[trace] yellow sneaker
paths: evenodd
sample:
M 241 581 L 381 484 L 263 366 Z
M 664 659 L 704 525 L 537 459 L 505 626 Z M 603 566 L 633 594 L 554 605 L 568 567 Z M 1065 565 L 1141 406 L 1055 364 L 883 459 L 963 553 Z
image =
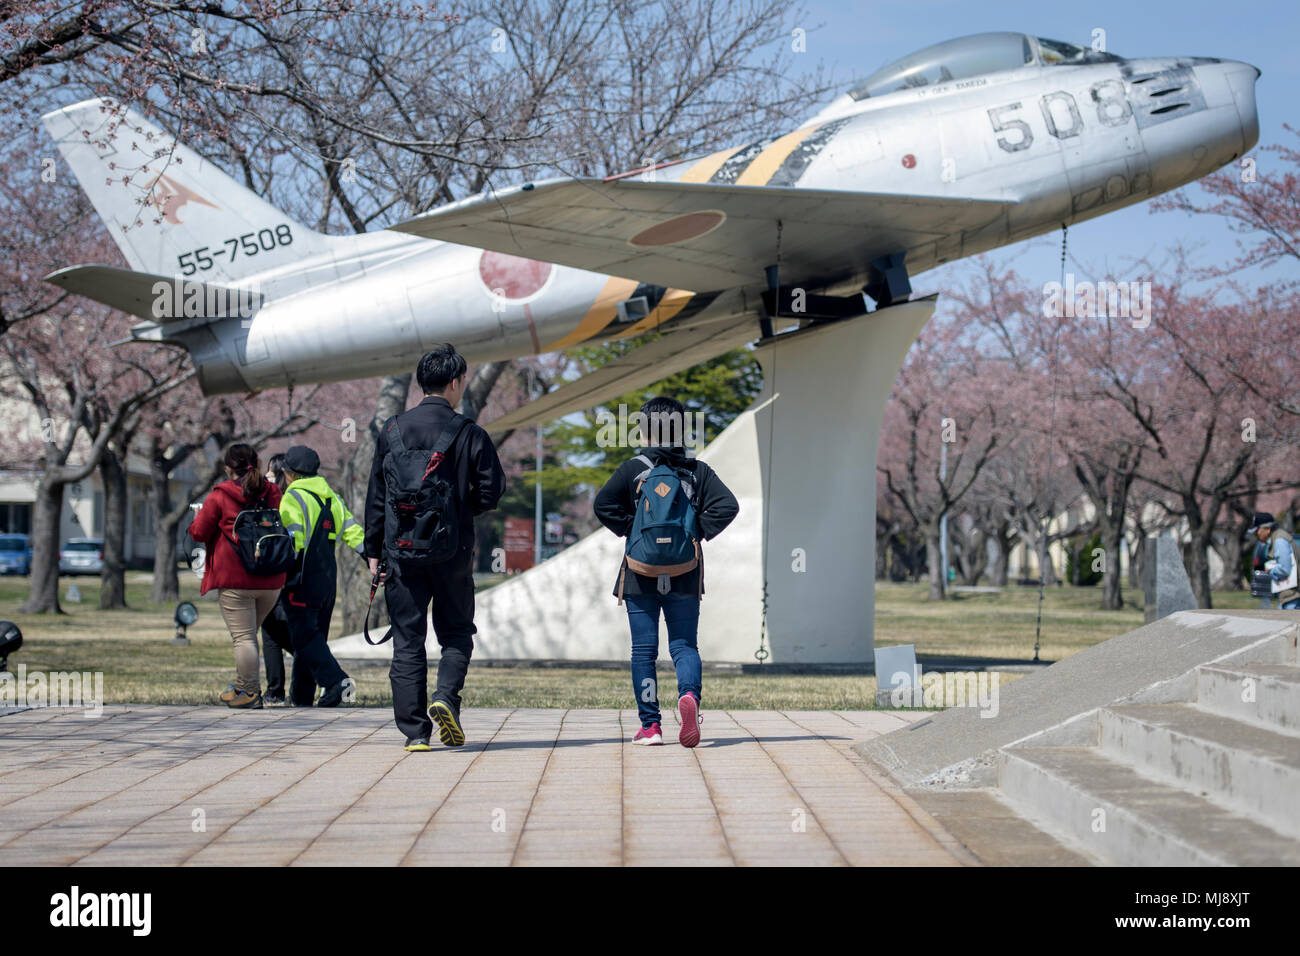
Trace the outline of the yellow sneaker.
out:
M 440 699 L 435 699 L 428 709 L 429 716 L 438 725 L 440 741 L 446 746 L 453 747 L 463 746 L 465 742 L 465 736 L 458 719 L 458 715 L 449 704 Z

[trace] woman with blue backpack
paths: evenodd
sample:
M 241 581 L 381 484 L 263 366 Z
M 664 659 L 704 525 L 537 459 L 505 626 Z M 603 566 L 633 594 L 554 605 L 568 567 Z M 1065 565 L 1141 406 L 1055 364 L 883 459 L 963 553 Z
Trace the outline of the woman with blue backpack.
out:
M 265 479 L 255 449 L 241 442 L 228 447 L 223 460 L 228 479 L 213 487 L 189 528 L 190 538 L 206 546 L 201 593 L 217 588 L 219 608 L 233 640 L 237 675 L 232 686 L 219 696 L 227 706 L 239 709 L 262 709 L 257 631 L 274 606 L 285 582 L 285 571 L 293 562 L 293 543 L 279 518 L 280 489 Z
M 631 637 L 631 670 L 641 726 L 632 742 L 641 745 L 663 744 L 657 685 L 658 630 L 661 611 L 666 624 L 670 651 L 676 672 L 681 745 L 692 748 L 699 743 L 702 670 L 697 638 L 700 601 L 704 593 L 702 542 L 717 536 L 737 516 L 739 503 L 708 464 L 688 457 L 683 443 L 687 412 L 681 403 L 669 397 L 654 397 L 642 406 L 642 434 L 647 443 L 637 456 L 623 463 L 595 497 L 595 515 L 606 528 L 626 539 L 624 556 L 613 592 L 627 606 Z

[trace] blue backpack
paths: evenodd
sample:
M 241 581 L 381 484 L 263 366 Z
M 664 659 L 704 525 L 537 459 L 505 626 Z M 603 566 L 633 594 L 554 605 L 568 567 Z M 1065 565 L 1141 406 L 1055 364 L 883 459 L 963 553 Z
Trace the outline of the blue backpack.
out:
M 660 595 L 670 592 L 671 578 L 693 571 L 701 562 L 696 514 L 693 502 L 694 482 L 689 472 L 679 471 L 667 463 L 656 465 L 647 457 L 641 454 L 636 457 L 648 467 L 637 476 L 635 487 L 635 515 L 632 529 L 625 544 L 625 568 L 636 573 L 657 578 L 657 588 Z M 623 579 L 620 575 L 619 597 L 622 601 Z

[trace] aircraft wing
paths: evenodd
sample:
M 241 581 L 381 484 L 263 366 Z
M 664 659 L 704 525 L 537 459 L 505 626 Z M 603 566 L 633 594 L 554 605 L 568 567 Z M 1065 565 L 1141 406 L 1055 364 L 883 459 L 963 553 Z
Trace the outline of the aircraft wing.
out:
M 745 316 L 668 333 L 599 368 L 578 380 L 567 384 L 518 409 L 498 418 L 480 423 L 489 433 L 500 433 L 512 429 L 548 422 L 573 412 L 589 409 L 626 392 L 640 388 L 752 341 L 758 337 L 758 327 L 754 316 Z
M 777 261 L 777 220 L 782 222 L 780 253 L 782 283 L 827 284 L 864 271 L 872 259 L 991 224 L 1013 204 L 1003 199 L 956 198 L 779 187 L 627 180 L 559 179 L 483 194 L 436 209 L 391 227 L 397 231 L 671 287 L 706 291 L 763 283 L 763 268 Z

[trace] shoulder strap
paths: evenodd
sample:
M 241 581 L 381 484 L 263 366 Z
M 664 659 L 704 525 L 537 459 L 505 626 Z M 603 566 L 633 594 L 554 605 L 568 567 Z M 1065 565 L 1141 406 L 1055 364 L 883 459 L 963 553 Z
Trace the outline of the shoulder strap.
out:
M 319 498 L 306 489 L 291 489 L 287 492 L 297 501 L 305 519 L 307 511 L 306 503 L 301 494 L 304 490 L 307 494 L 311 494 L 319 503 Z
M 463 427 L 469 423 L 469 419 L 454 412 L 452 418 L 444 428 L 431 450 L 434 454 L 445 455 L 455 441 Z
M 251 511 L 255 507 L 265 504 L 265 498 L 269 493 L 269 489 L 263 492 L 263 496 L 250 503 L 242 502 L 250 507 L 242 507 L 236 513 L 235 517 L 232 522 L 232 525 L 237 522 L 240 515 L 247 511 Z M 224 538 L 231 544 L 232 548 L 238 549 L 237 539 L 232 535 L 226 535 L 218 522 L 218 532 L 220 536 Z
M 687 492 L 688 498 L 693 506 L 698 508 L 698 497 L 711 472 L 707 463 L 697 459 L 690 459 L 693 464 L 688 468 L 679 469 L 679 476 Z
M 301 496 L 300 491 L 310 495 L 318 504 L 319 508 L 317 517 L 310 528 L 304 528 L 304 535 L 303 550 L 306 551 L 314 537 L 316 529 L 319 525 L 321 516 L 324 512 L 324 503 L 320 497 L 308 489 L 291 489 L 289 492 L 299 504 L 305 521 L 307 516 L 307 510 L 306 503 Z
M 422 484 L 437 469 L 445 458 L 446 453 L 468 420 L 454 412 L 452 418 L 445 426 L 435 442 L 423 474 L 420 480 Z
M 400 426 L 398 422 L 398 416 L 394 416 L 385 424 L 385 430 L 388 439 L 389 449 L 400 454 L 407 450 L 401 434 Z
M 454 412 L 453 416 L 443 429 L 431 450 L 435 454 L 445 455 L 463 428 L 471 420 Z M 406 451 L 407 447 L 402 436 L 398 416 L 393 416 L 385 426 L 390 450 L 400 454 Z
M 317 503 L 320 509 L 318 516 L 325 511 L 325 500 L 315 493 L 308 489 L 304 488 L 301 491 L 311 496 Z M 298 499 L 300 504 L 304 504 L 300 496 Z M 304 508 L 304 515 L 305 513 L 305 506 Z
M 687 468 L 672 468 L 686 493 L 688 501 L 695 505 L 695 476 Z M 645 455 L 638 455 L 632 460 L 638 460 L 644 463 L 647 467 L 637 475 L 634 481 L 634 495 L 639 495 L 641 487 L 655 466 L 652 460 Z
M 646 466 L 634 479 L 634 495 L 639 494 L 642 485 L 651 471 L 655 467 L 653 462 L 647 455 L 642 454 L 635 456 L 634 461 L 641 461 Z

